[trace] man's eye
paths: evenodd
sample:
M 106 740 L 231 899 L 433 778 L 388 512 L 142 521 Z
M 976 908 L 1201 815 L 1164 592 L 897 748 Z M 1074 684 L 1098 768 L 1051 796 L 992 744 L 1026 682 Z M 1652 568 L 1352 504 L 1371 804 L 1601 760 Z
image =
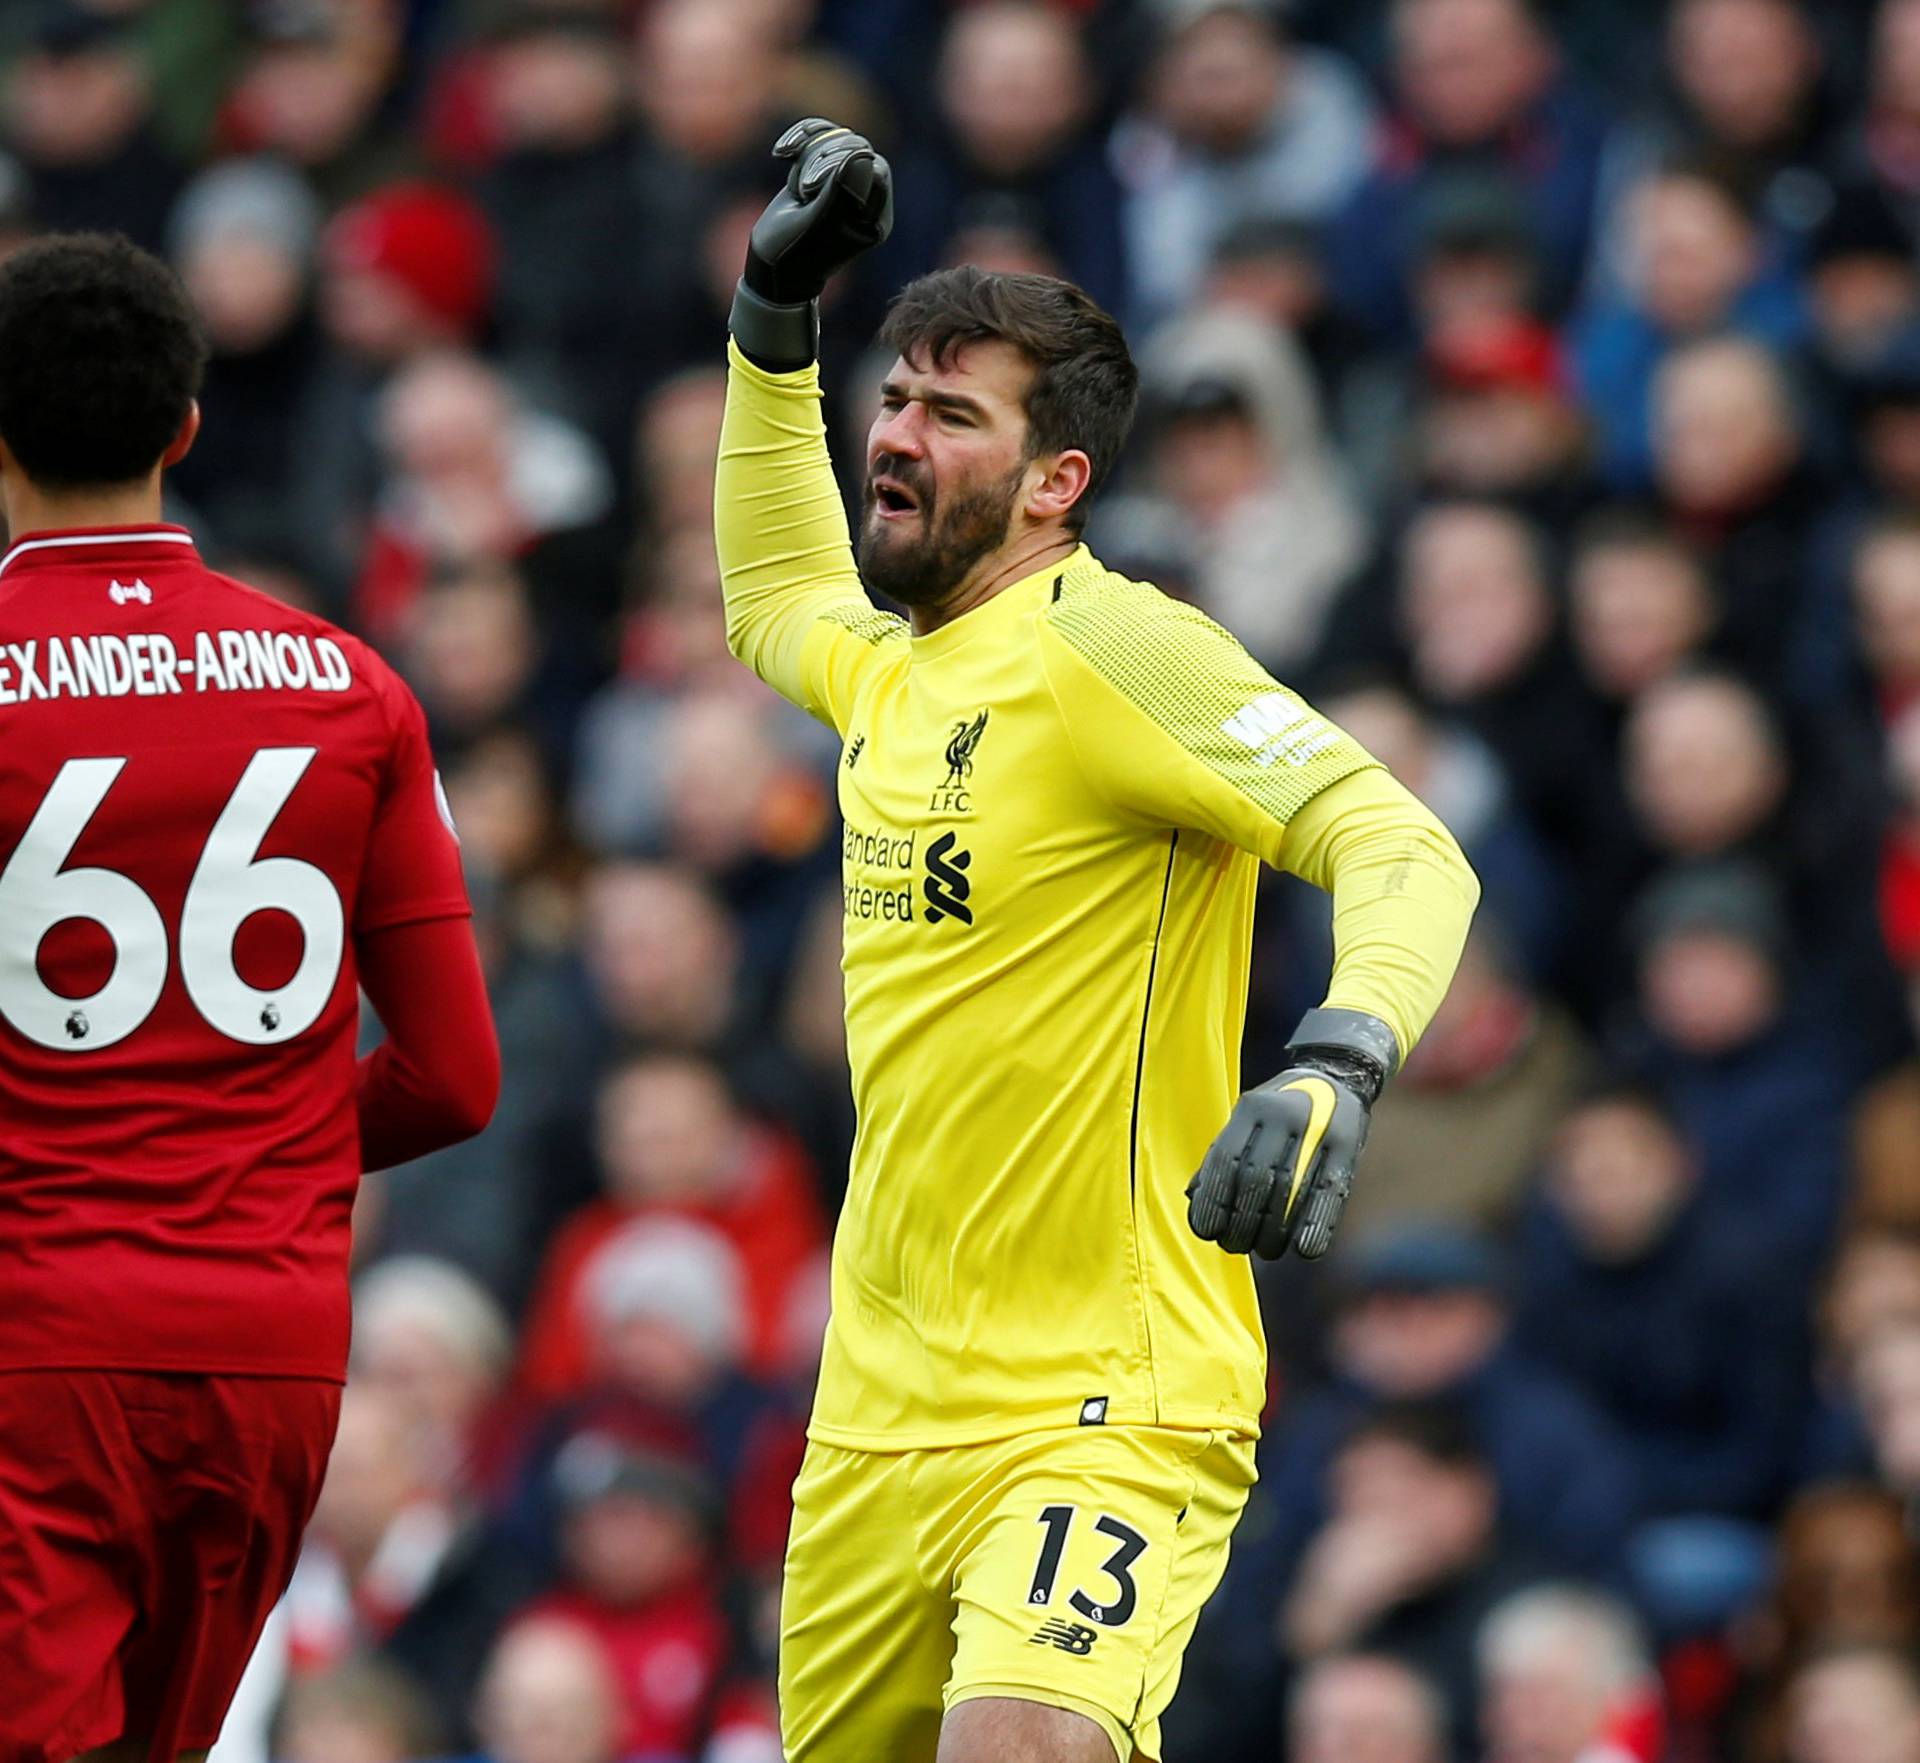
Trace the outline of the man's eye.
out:
M 965 428 L 973 426 L 972 417 L 960 411 L 950 409 L 942 412 L 942 420 L 948 426 Z
M 897 397 L 883 396 L 880 403 L 881 410 L 888 414 L 896 413 L 904 406 L 904 401 Z

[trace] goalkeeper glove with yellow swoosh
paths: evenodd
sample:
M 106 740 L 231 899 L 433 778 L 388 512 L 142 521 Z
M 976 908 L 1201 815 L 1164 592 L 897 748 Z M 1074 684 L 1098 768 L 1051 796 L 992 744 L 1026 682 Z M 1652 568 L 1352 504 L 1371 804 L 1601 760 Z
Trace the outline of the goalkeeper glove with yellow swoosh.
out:
M 786 186 L 771 202 L 752 228 L 745 266 L 731 307 L 730 330 L 742 350 L 755 362 L 777 372 L 805 367 L 816 358 L 819 338 L 818 300 L 830 276 L 888 236 L 893 224 L 892 170 L 865 137 L 822 118 L 808 118 L 787 129 L 773 145 L 774 157 L 791 161 Z
M 1294 1062 L 1274 1079 L 1242 1095 L 1187 1189 L 1190 1226 L 1197 1235 L 1230 1251 L 1277 1259 L 1289 1249 L 1310 1260 L 1325 1254 L 1351 1188 L 1354 1167 L 1367 1135 L 1371 1106 L 1398 1065 L 1400 1053 L 1393 1030 L 1378 1018 L 1357 1010 L 1323 1007 L 1305 1013 L 1287 1046 Z

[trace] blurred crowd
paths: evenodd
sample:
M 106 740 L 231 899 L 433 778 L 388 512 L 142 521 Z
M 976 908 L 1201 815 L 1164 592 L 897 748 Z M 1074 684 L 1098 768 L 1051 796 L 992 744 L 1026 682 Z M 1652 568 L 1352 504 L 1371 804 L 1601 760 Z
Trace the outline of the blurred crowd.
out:
M 118 227 L 178 266 L 212 341 L 203 437 L 170 492 L 214 564 L 358 629 L 397 661 L 427 707 L 464 849 L 506 1057 L 503 1104 L 482 1138 L 367 1183 L 359 1215 L 355 1370 L 312 1539 L 219 1756 L 300 1763 L 772 1763 L 777 1571 L 825 1305 L 825 1254 L 851 1136 L 839 1015 L 835 742 L 726 657 L 710 526 L 726 303 L 785 122 L 823 113 L 870 132 L 897 166 L 900 218 L 889 244 L 828 293 L 824 350 L 834 442 L 855 463 L 879 375 L 872 326 L 905 279 L 951 261 L 1065 273 L 1124 315 L 1147 382 L 1138 436 L 1089 536 L 1108 563 L 1200 604 L 1361 738 L 1453 827 L 1486 884 L 1479 926 L 1446 1006 L 1379 1110 L 1342 1242 L 1327 1265 L 1264 1270 L 1276 1352 L 1261 1481 L 1167 1727 L 1173 1763 L 1920 1763 L 1920 0 L 10 0 L 0 8 L 0 251 L 50 229 Z M 1325 900 L 1272 877 L 1258 927 L 1246 1072 L 1264 1078 L 1327 970 Z

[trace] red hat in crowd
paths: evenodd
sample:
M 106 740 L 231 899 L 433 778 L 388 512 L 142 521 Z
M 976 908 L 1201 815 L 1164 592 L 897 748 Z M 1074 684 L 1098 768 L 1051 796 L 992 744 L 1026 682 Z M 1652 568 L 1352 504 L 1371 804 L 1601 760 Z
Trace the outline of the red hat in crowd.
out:
M 1564 358 L 1559 339 L 1549 327 L 1530 320 L 1518 318 L 1444 327 L 1432 338 L 1428 350 L 1429 369 L 1434 382 L 1445 389 L 1463 391 L 1517 390 L 1562 397 L 1568 389 Z
M 427 310 L 452 329 L 468 337 L 477 330 L 491 303 L 497 247 L 485 215 L 471 202 L 452 190 L 422 182 L 405 182 L 378 190 L 342 211 L 327 230 L 325 256 L 331 270 L 380 274 L 404 285 Z

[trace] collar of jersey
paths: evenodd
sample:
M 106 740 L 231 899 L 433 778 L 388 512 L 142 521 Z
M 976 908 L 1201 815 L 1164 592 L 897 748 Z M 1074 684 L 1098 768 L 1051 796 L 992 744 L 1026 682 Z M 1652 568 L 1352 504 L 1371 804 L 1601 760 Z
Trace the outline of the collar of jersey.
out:
M 910 637 L 915 662 L 931 660 L 946 655 L 981 634 L 1000 629 L 1013 620 L 1050 600 L 1055 580 L 1085 562 L 1089 554 L 1083 544 L 1066 556 L 1007 586 L 987 600 L 934 631 Z
M 41 566 L 62 566 L 104 555 L 149 550 L 186 555 L 195 549 L 191 534 L 181 526 L 156 522 L 124 526 L 31 532 L 14 542 L 0 557 L 0 577 Z

